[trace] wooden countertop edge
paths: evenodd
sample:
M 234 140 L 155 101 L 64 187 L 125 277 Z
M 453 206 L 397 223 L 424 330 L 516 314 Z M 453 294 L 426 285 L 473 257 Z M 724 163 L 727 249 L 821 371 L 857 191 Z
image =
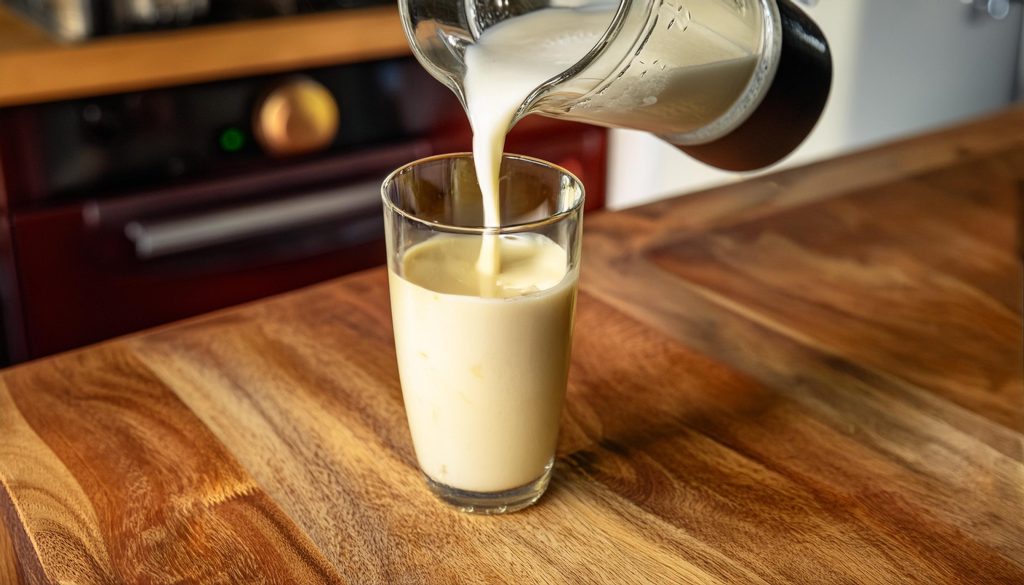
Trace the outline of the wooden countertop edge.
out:
M 177 31 L 128 35 L 97 40 L 78 45 L 62 45 L 39 37 L 38 33 L 6 13 L 0 17 L 0 35 L 12 31 L 23 35 L 25 42 L 22 46 L 7 41 L 0 49 L 0 106 L 7 106 L 198 82 L 301 68 L 332 65 L 407 55 L 409 50 L 395 7 L 378 7 L 201 27 Z

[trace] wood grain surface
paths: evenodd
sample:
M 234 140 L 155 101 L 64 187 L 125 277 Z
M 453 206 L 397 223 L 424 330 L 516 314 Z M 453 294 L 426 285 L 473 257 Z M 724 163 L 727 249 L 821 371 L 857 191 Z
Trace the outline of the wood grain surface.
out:
M 0 562 L 0 575 L 41 583 L 1017 583 L 1024 581 L 1024 355 L 1018 215 L 1024 184 L 1024 109 L 969 126 L 643 208 L 588 216 L 572 369 L 553 484 L 537 506 L 505 517 L 475 517 L 447 510 L 430 496 L 417 469 L 405 421 L 393 350 L 385 272 L 373 270 L 305 290 L 7 370 L 0 378 L 0 508 L 8 537 L 0 533 L 0 561 L 15 551 L 17 569 Z
M 199 82 L 408 55 L 409 48 L 395 7 L 377 7 L 205 26 L 187 29 L 108 37 L 77 44 L 60 44 L 0 6 L 0 106 L 13 105 Z
M 13 541 L 10 535 L 6 522 L 0 522 L 0 583 L 15 585 L 21 585 L 23 582 L 19 573 L 18 563 Z

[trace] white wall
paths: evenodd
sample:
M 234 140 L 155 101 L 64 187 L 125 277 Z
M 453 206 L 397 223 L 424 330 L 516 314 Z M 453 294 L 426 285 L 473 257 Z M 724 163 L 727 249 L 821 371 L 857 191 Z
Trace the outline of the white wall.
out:
M 823 29 L 832 49 L 834 70 L 832 90 L 821 121 L 804 144 L 780 166 L 800 164 L 978 115 L 1004 106 L 1013 99 L 1023 15 L 1019 4 L 1014 4 L 1009 16 L 1001 21 L 972 13 L 973 8 L 957 0 L 823 0 L 808 11 Z M 615 130 L 611 135 L 608 205 L 613 208 L 625 207 L 671 195 L 745 178 L 751 174 L 726 173 L 690 159 L 675 148 L 643 133 Z

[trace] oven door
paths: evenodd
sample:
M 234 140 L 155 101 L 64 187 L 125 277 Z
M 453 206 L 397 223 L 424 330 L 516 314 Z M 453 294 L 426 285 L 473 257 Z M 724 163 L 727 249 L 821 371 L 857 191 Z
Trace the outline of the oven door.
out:
M 245 178 L 138 194 L 109 200 L 99 199 L 57 208 L 13 213 L 11 227 L 17 278 L 16 299 L 8 299 L 8 345 L 13 361 L 37 357 L 204 312 L 286 291 L 380 264 L 384 261 L 382 213 L 379 187 L 383 176 L 393 168 L 428 153 L 428 145 L 413 142 L 402 146 L 323 161 Z

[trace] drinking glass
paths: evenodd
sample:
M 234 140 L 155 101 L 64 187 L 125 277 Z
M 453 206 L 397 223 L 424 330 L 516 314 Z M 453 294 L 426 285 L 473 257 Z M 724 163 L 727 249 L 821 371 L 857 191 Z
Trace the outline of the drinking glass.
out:
M 382 184 L 392 314 L 396 352 L 404 401 L 416 457 L 430 489 L 442 500 L 466 512 L 491 514 L 515 511 L 533 503 L 544 493 L 550 478 L 567 380 L 578 278 L 584 189 L 579 180 L 567 171 L 548 162 L 517 155 L 504 155 L 500 175 L 500 228 L 484 228 L 482 199 L 470 153 L 437 156 L 416 161 L 394 171 Z M 500 270 L 492 276 L 474 269 L 481 250 L 500 249 Z

